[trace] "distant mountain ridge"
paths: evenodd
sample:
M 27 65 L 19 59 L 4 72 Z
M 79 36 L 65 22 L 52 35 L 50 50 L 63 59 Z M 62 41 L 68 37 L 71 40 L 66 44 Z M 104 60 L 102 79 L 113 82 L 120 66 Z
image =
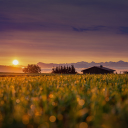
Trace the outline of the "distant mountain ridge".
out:
M 121 67 L 127 67 L 128 69 L 128 62 L 125 62 L 121 60 L 117 62 L 111 62 L 113 61 L 107 62 L 102 62 L 98 63 L 94 62 L 93 61 L 89 63 L 90 62 L 80 61 L 82 62 L 70 63 L 62 63 L 58 64 L 54 63 L 48 63 L 38 62 L 37 65 L 38 65 L 42 68 L 50 68 L 58 66 L 62 66 L 66 65 L 64 66 L 70 65 L 74 65 L 75 68 L 88 68 L 89 67 L 102 65 L 108 67 L 112 67 L 112 68 L 116 67 L 114 68 Z

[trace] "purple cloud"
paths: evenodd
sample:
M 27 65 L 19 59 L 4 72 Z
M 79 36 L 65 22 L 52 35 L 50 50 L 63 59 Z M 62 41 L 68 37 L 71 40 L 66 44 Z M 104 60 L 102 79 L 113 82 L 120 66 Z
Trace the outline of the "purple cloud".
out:
M 91 26 L 93 27 L 81 28 L 72 27 L 73 31 L 81 32 L 88 31 L 99 31 L 104 29 L 106 27 L 104 26 Z
M 121 34 L 128 34 L 128 27 L 120 27 L 119 30 Z

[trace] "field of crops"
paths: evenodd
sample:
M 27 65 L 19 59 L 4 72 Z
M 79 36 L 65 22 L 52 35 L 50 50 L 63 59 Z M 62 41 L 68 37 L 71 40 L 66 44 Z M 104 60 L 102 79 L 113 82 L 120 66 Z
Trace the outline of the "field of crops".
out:
M 128 128 L 128 75 L 123 74 L 121 75 L 117 74 L 109 75 L 65 75 L 43 76 L 28 76 L 4 77 L 0 77 L 0 128 L 115 128 Z

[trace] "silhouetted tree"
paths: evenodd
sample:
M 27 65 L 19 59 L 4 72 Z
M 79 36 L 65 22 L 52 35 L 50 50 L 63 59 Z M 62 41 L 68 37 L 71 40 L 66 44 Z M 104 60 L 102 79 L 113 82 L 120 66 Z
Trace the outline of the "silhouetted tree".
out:
M 21 70 L 25 73 L 28 73 L 28 68 L 24 68 Z
M 69 73 L 71 73 L 71 67 L 69 65 L 68 72 Z
M 23 72 L 26 73 L 41 73 L 41 69 L 38 65 L 32 64 L 27 64 L 29 65 L 25 68 L 23 68 Z
M 66 75 L 67 71 L 65 66 L 64 65 L 63 73 L 65 73 Z
M 52 72 L 54 72 L 54 66 L 52 69 Z
M 69 70 L 69 67 L 67 65 L 66 72 L 67 74 Z
M 73 65 L 71 65 L 71 73 L 74 74 L 75 73 L 75 69 Z
M 61 65 L 60 72 L 61 73 L 63 73 L 63 67 Z

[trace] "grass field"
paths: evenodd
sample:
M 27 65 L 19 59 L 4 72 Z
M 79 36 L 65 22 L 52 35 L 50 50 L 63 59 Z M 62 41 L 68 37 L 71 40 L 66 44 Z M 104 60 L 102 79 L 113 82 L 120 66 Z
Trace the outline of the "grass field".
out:
M 47 75 L 37 76 L 21 76 L 16 75 L 15 77 L 0 77 L 0 127 L 3 128 L 114 128 L 112 127 L 119 128 L 128 128 L 128 75 L 124 74 L 110 74 L 108 75 L 52 75 L 45 76 Z
M 9 77 L 22 76 L 45 76 L 43 75 L 48 76 L 46 75 L 50 76 L 48 75 L 53 75 L 55 74 L 47 73 L 16 73 L 4 72 L 0 72 L 0 77 Z

